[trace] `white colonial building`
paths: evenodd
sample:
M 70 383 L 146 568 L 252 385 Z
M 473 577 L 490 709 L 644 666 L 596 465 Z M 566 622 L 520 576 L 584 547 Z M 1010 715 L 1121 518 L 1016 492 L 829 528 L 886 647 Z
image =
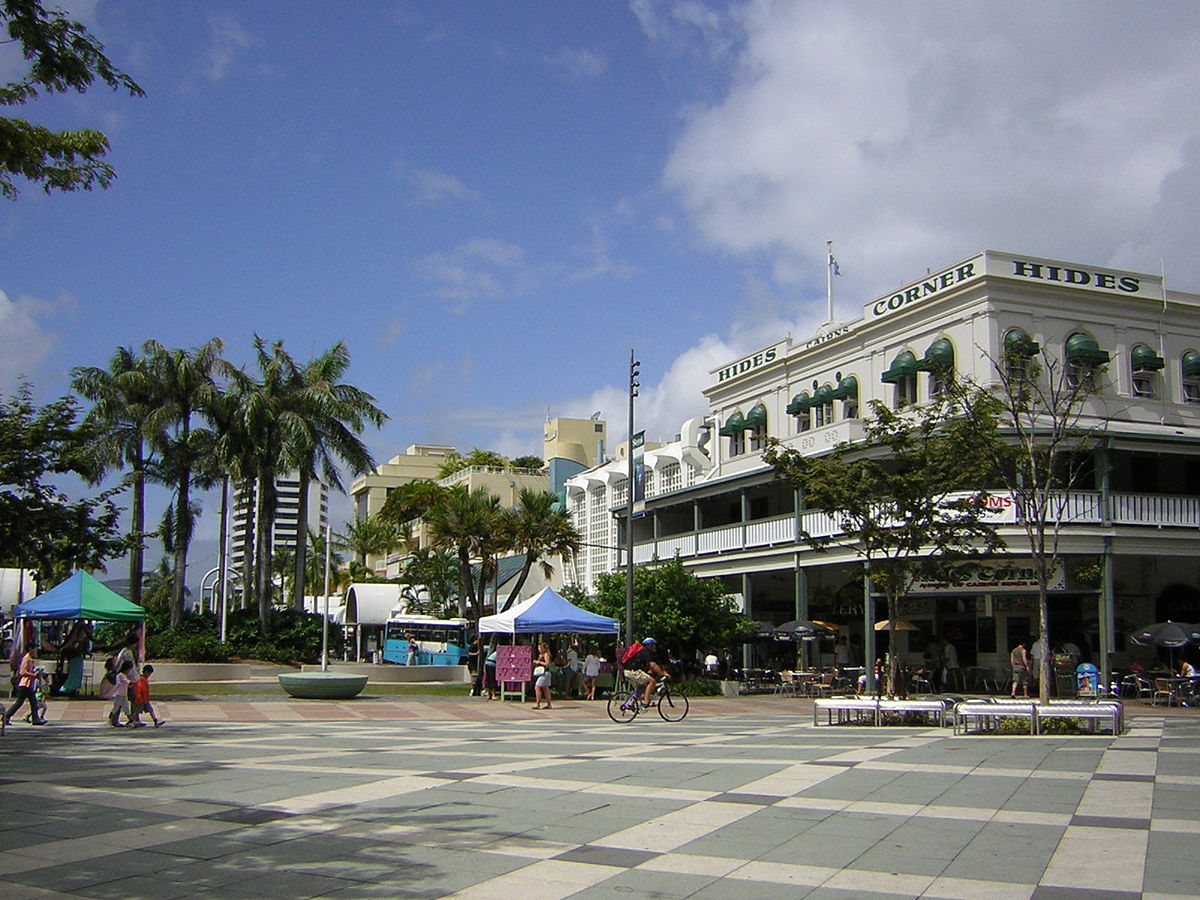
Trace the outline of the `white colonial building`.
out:
M 1061 544 L 1066 561 L 1052 588 L 1051 637 L 1076 642 L 1106 672 L 1127 648 L 1124 630 L 1160 620 L 1196 621 L 1200 610 L 1200 296 L 1166 290 L 1161 277 L 988 250 L 864 303 L 860 318 L 826 325 L 808 339 L 786 338 L 711 372 L 707 413 L 684 423 L 679 441 L 646 453 L 646 515 L 634 520 L 634 563 L 677 555 L 700 576 L 721 578 L 753 619 L 776 624 L 797 617 L 839 622 L 867 655 L 871 649 L 870 619 L 886 615 L 863 589 L 862 565 L 851 549 L 815 552 L 797 537 L 801 530 L 819 534 L 821 511 L 803 509 L 793 489 L 776 479 L 760 453 L 768 436 L 804 453 L 819 454 L 862 437 L 869 404 L 923 403 L 943 389 L 947 370 L 985 384 L 996 380 L 993 361 L 1005 359 L 1006 349 L 1057 360 L 1074 378 L 1097 377 L 1098 389 L 1088 402 L 1083 426 L 1099 428 L 1087 481 L 1074 487 Z M 1027 544 L 1013 513 L 1001 527 L 1010 553 L 967 584 L 922 586 L 907 599 L 906 615 L 925 635 L 943 635 L 955 644 L 963 666 L 1001 667 L 1013 642 L 1037 635 L 1036 594 L 1020 549 Z M 575 581 L 588 590 L 599 573 L 617 568 L 626 525 L 626 464 L 614 460 L 568 480 L 569 509 L 589 548 L 576 562 Z

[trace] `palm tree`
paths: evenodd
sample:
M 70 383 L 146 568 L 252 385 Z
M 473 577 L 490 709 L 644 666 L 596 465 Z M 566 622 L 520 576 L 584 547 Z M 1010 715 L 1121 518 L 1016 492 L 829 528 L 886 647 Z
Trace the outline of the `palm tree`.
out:
M 216 442 L 212 432 L 196 426 L 196 422 L 217 404 L 221 392 L 214 378 L 224 344 L 215 337 L 195 350 L 168 349 L 155 340 L 147 341 L 142 348 L 147 362 L 153 400 L 158 408 L 158 424 L 152 442 L 161 453 L 167 473 L 174 485 L 171 529 L 174 579 L 171 600 L 171 626 L 177 626 L 182 618 L 184 607 L 187 555 L 191 540 L 195 509 L 190 497 L 190 490 L 199 465 L 212 452 Z
M 307 544 L 304 532 L 307 523 L 309 482 L 318 476 L 332 489 L 345 492 L 335 460 L 343 461 L 354 475 L 368 474 L 376 467 L 372 455 L 358 436 L 367 423 L 380 427 L 388 418 L 375 404 L 373 396 L 353 386 L 341 383 L 351 361 L 345 341 L 340 341 L 327 351 L 312 360 L 296 373 L 297 404 L 308 425 L 307 435 L 297 429 L 294 439 L 294 449 L 300 480 L 297 541 L 295 548 L 294 606 L 303 609 L 303 591 Z
M 345 532 L 336 534 L 335 546 L 351 553 L 354 562 L 364 564 L 369 557 L 378 556 L 385 556 L 393 550 L 403 546 L 411 541 L 411 529 L 407 526 L 400 527 L 378 515 L 346 523 Z
M 92 447 L 94 459 L 98 464 L 97 481 L 113 466 L 122 469 L 129 467 L 128 483 L 131 489 L 131 502 L 129 570 L 130 601 L 142 606 L 145 524 L 145 482 L 154 454 L 148 446 L 148 439 L 154 428 L 158 405 L 153 401 L 152 386 L 146 359 L 138 356 L 132 348 L 121 347 L 117 350 L 106 369 L 95 367 L 76 367 L 71 373 L 73 389 L 95 404 L 85 417 L 84 424 L 94 427 L 101 437 Z
M 555 493 L 524 488 L 520 491 L 518 504 L 504 520 L 505 532 L 505 543 L 510 550 L 523 553 L 525 557 L 521 572 L 501 611 L 508 609 L 517 598 L 535 564 L 539 564 L 546 578 L 551 576 L 553 568 L 547 558 L 558 558 L 565 563 L 582 548 L 582 539 L 565 512 L 557 508 L 558 499 Z

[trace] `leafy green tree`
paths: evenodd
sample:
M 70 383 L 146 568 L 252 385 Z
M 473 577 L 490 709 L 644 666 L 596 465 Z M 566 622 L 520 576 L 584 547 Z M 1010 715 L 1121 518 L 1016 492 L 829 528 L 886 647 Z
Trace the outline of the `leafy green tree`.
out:
M 458 559 L 461 590 L 460 601 L 476 622 L 483 614 L 482 602 L 485 588 L 495 574 L 497 556 L 505 546 L 502 535 L 502 517 L 498 499 L 481 486 L 470 492 L 464 486 L 456 486 L 448 490 L 444 500 L 426 512 L 425 520 L 435 548 L 445 549 L 455 553 Z M 471 563 L 473 559 L 480 562 L 478 589 L 471 577 Z
M 1038 585 L 1039 636 L 1051 646 L 1049 619 L 1049 585 L 1063 561 L 1060 539 L 1063 526 L 1069 522 L 1070 493 L 1091 477 L 1091 452 L 1107 422 L 1103 416 L 1084 420 L 1090 414 L 1088 401 L 1096 394 L 1107 366 L 1097 359 L 1080 371 L 1066 361 L 1055 358 L 1027 339 L 1005 342 L 1003 355 L 990 359 L 994 377 L 986 386 L 969 379 L 958 379 L 950 385 L 953 397 L 963 408 L 968 422 L 981 424 L 985 434 L 981 444 L 990 454 L 989 468 L 1012 497 L 1019 511 L 1017 520 L 1024 534 Z M 1052 653 L 1042 653 L 1038 701 L 1048 704 L 1052 683 Z M 1000 437 L 989 440 L 993 421 L 999 429 Z
M 122 555 L 129 545 L 119 532 L 119 511 L 112 499 L 119 489 L 104 491 L 95 497 L 73 501 L 47 480 L 53 476 L 77 475 L 94 480 L 98 474 L 90 448 L 97 436 L 90 428 L 77 426 L 78 409 L 74 398 L 65 397 L 39 408 L 33 404 L 30 386 L 23 382 L 14 396 L 0 398 L 0 565 L 33 569 L 41 584 L 52 585 L 77 569 L 100 569 L 106 560 Z
M 438 478 L 443 479 L 464 469 L 472 467 L 491 468 L 509 468 L 512 464 L 508 458 L 497 452 L 475 448 L 464 456 L 455 451 L 447 455 L 438 472 Z
M 216 337 L 195 350 L 169 349 L 153 339 L 145 343 L 143 352 L 147 358 L 151 390 L 163 427 L 155 432 L 154 443 L 162 458 L 164 471 L 174 487 L 174 496 L 169 511 L 169 519 L 164 534 L 174 558 L 172 567 L 175 579 L 171 602 L 171 622 L 176 624 L 183 616 L 187 559 L 196 512 L 190 493 L 204 463 L 216 453 L 217 438 L 213 431 L 203 427 L 205 417 L 218 405 L 221 392 L 215 380 L 223 344 Z
M 541 457 L 530 455 L 517 457 L 511 460 L 511 465 L 515 468 L 522 468 L 539 470 L 545 467 L 545 462 Z
M 335 546 L 349 552 L 355 562 L 364 563 L 370 557 L 385 556 L 398 548 L 403 547 L 411 538 L 410 532 L 393 522 L 386 519 L 382 511 L 376 515 L 346 523 L 344 532 L 335 534 Z
M 383 505 L 376 516 L 382 522 L 402 526 L 416 519 L 423 517 L 428 510 L 443 501 L 447 490 L 435 481 L 422 479 L 403 484 L 389 491 Z
M 304 596 L 325 596 L 326 536 L 311 528 L 307 530 L 309 550 L 306 556 L 306 564 L 303 578 L 304 582 Z M 329 549 L 330 592 L 336 594 L 339 588 L 338 575 L 343 563 L 343 557 L 336 551 L 337 543 L 335 539 Z
M 945 401 L 895 411 L 876 401 L 865 424 L 866 440 L 861 444 L 842 443 L 826 456 L 807 456 L 772 439 L 763 457 L 779 476 L 801 491 L 806 507 L 823 511 L 834 523 L 839 533 L 828 535 L 800 534 L 813 548 L 848 547 L 865 562 L 871 580 L 887 599 L 890 647 L 894 647 L 896 620 L 903 614 L 902 599 L 916 576 L 945 577 L 953 565 L 965 558 L 994 552 L 1004 545 L 987 517 L 984 499 L 996 422 L 969 421 L 955 404 Z M 887 690 L 892 697 L 901 689 L 898 655 L 892 653 Z
M 524 559 L 521 571 L 501 611 L 508 609 L 518 597 L 534 565 L 539 565 L 547 580 L 554 573 L 550 559 L 557 559 L 566 564 L 581 549 L 582 539 L 567 513 L 557 508 L 557 497 L 554 493 L 523 488 L 519 495 L 518 505 L 504 516 L 502 538 L 506 550 L 523 554 Z
M 741 641 L 750 626 L 718 579 L 699 579 L 677 558 L 636 567 L 634 571 L 634 605 L 635 639 L 646 635 L 653 636 L 661 647 L 688 658 L 712 646 L 721 646 Z M 595 597 L 579 602 L 585 609 L 624 621 L 626 609 L 626 575 L 623 571 L 602 574 L 597 578 Z
M 418 601 L 418 605 L 426 608 L 410 608 L 410 612 L 422 612 L 439 616 L 447 615 L 453 603 L 457 600 L 460 581 L 460 563 L 455 553 L 446 549 L 421 547 L 413 551 L 406 559 L 401 573 L 400 582 L 413 590 L 412 596 L 417 597 L 417 589 L 424 587 L 428 600 Z
M 140 595 L 147 610 L 169 610 L 171 594 L 174 578 L 167 557 L 162 557 L 154 570 L 142 574 Z
M 83 25 L 67 18 L 61 10 L 45 10 L 40 0 L 1 0 L 0 15 L 10 40 L 20 45 L 21 51 L 30 66 L 20 79 L 0 85 L 0 106 L 19 106 L 37 99 L 40 93 L 84 93 L 98 79 L 116 90 L 123 90 L 136 97 L 145 93 L 130 77 L 113 66 L 103 52 L 103 45 L 87 32 Z M 90 129 L 54 132 L 20 118 L 0 117 L 0 195 L 13 200 L 17 197 L 14 175 L 42 185 L 45 192 L 90 190 L 94 184 L 107 189 L 116 172 L 104 159 L 110 146 L 104 133 Z
M 84 419 L 85 424 L 96 429 L 97 439 L 91 446 L 97 465 L 97 476 L 102 477 L 113 467 L 130 470 L 127 479 L 131 491 L 129 575 L 131 601 L 141 606 L 145 542 L 145 483 L 155 455 L 149 443 L 158 426 L 160 406 L 155 402 L 147 360 L 130 348 L 121 347 L 113 356 L 107 369 L 95 367 L 79 367 L 72 370 L 72 386 L 80 395 L 95 403 Z

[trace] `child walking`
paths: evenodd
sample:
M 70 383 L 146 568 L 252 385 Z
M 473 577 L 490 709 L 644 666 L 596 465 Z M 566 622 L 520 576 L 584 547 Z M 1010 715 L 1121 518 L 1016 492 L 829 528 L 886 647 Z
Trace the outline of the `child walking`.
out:
M 126 716 L 128 726 L 133 727 L 133 716 L 131 711 L 130 702 L 131 675 L 134 670 L 134 664 L 132 660 L 126 658 L 121 664 L 115 676 L 114 687 L 113 706 L 108 716 L 109 723 L 114 727 L 124 727 L 120 721 L 120 717 L 122 713 Z
M 140 719 L 142 712 L 149 714 L 155 728 L 160 727 L 164 722 L 157 716 L 150 699 L 150 678 L 154 671 L 154 666 L 147 664 L 143 667 L 141 676 L 134 685 L 134 699 L 132 709 L 132 719 L 131 724 L 136 727 L 145 725 Z

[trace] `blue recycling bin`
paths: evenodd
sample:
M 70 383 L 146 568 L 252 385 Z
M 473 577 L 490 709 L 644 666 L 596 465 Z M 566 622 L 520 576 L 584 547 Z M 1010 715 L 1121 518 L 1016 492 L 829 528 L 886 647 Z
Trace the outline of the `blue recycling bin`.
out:
M 1097 667 L 1090 663 L 1080 663 L 1076 669 L 1076 694 L 1080 697 L 1090 697 L 1094 698 L 1098 696 L 1098 681 L 1099 675 Z

